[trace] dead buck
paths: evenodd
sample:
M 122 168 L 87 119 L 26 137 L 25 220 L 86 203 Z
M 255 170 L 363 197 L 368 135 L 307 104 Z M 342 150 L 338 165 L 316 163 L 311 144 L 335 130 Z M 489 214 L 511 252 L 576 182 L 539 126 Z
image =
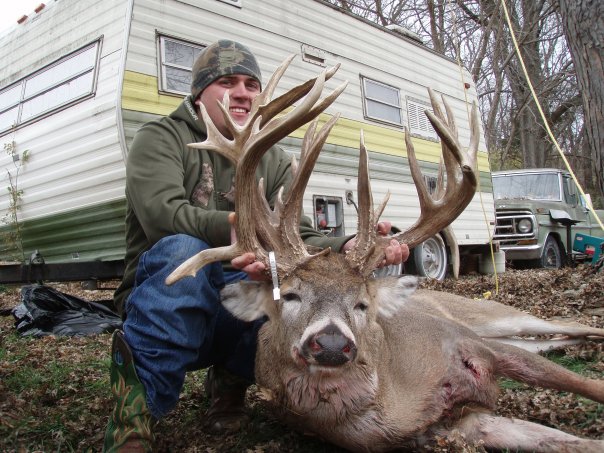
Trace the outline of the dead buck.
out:
M 574 337 L 604 337 L 604 330 L 564 324 L 554 325 L 496 303 L 482 305 L 445 293 L 417 291 L 414 277 L 375 278 L 371 273 L 382 258 L 386 239 L 377 236 L 374 227 L 385 206 L 385 200 L 375 211 L 369 185 L 367 153 L 361 137 L 358 185 L 359 217 L 356 248 L 345 255 L 324 250 L 311 255 L 297 233 L 303 193 L 316 159 L 338 116 L 333 117 L 317 133 L 317 121 L 310 125 L 303 140 L 300 164 L 293 163 L 294 180 L 288 193 L 280 196 L 273 210 L 263 198 L 263 183 L 255 180 L 255 169 L 264 152 L 273 144 L 324 111 L 345 87 L 341 86 L 322 100 L 323 83 L 335 73 L 337 66 L 274 100 L 270 100 L 276 85 L 292 58 L 288 59 L 274 74 L 263 93 L 256 98 L 249 121 L 241 127 L 230 121 L 226 95 L 223 112 L 234 138 L 228 141 L 215 130 L 205 111 L 201 111 L 208 128 L 208 140 L 191 146 L 216 150 L 236 164 L 237 243 L 228 247 L 205 251 L 181 265 L 168 279 L 168 284 L 195 272 L 207 262 L 228 259 L 250 250 L 270 269 L 269 252 L 274 252 L 281 296 L 275 299 L 271 283 L 246 281 L 226 287 L 222 293 L 224 305 L 244 321 L 269 316 L 259 333 L 256 366 L 257 383 L 272 405 L 289 423 L 303 431 L 312 431 L 328 441 L 354 451 L 385 451 L 400 447 L 416 446 L 435 435 L 463 434 L 468 442 L 480 442 L 490 448 L 537 451 L 604 452 L 604 441 L 583 439 L 534 423 L 492 415 L 498 395 L 497 377 L 503 376 L 533 385 L 573 392 L 604 404 L 604 381 L 583 378 L 529 351 L 504 343 L 523 333 L 559 333 Z M 421 218 L 408 230 L 393 237 L 413 247 L 444 228 L 460 214 L 474 195 L 476 184 L 474 168 L 479 138 L 477 113 L 474 105 L 471 123 L 471 142 L 467 154 L 461 149 L 451 111 L 443 113 L 431 92 L 434 113 L 428 116 L 441 139 L 447 186 L 441 198 L 433 201 L 423 184 L 409 135 L 405 133 L 409 162 L 422 209 Z M 282 112 L 306 95 L 302 102 L 286 113 Z

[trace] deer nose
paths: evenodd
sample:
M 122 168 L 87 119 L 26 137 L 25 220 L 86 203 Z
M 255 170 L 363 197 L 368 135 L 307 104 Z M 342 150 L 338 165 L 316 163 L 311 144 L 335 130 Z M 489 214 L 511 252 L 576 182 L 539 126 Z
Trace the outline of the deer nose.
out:
M 302 349 L 303 356 L 312 357 L 316 360 L 318 364 L 326 366 L 340 366 L 351 361 L 356 357 L 357 349 L 355 344 L 343 334 L 334 325 L 325 329 L 311 337 L 306 341 Z

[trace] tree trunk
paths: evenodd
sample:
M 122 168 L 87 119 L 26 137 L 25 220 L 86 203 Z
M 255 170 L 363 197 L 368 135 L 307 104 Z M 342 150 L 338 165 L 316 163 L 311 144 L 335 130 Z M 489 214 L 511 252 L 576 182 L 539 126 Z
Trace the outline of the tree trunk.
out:
M 506 65 L 505 70 L 517 111 L 517 127 L 523 159 L 523 167 L 528 168 L 536 168 L 544 166 L 548 156 L 550 146 L 544 139 L 544 126 L 536 105 L 533 99 L 525 76 L 521 68 L 520 61 Z M 514 29 L 529 78 L 538 92 L 544 81 L 541 58 L 539 50 L 540 30 L 536 25 L 539 21 L 542 4 L 533 0 L 521 0 L 518 5 L 512 5 L 511 18 Z M 512 45 L 509 41 L 510 50 L 512 52 Z
M 601 196 L 604 197 L 604 161 L 603 157 L 604 149 L 604 3 L 600 0 L 556 0 L 552 2 L 559 11 L 575 68 L 578 84 L 581 91 L 584 113 L 586 139 L 594 160 L 597 185 Z

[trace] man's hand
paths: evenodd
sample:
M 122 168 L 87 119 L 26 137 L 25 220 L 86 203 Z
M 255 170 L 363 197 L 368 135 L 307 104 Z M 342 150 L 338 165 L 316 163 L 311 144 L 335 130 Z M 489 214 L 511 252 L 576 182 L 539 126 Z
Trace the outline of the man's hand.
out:
M 231 260 L 231 263 L 234 268 L 242 271 L 248 274 L 250 280 L 261 281 L 266 281 L 270 280 L 269 276 L 265 272 L 265 266 L 262 262 L 256 261 L 255 254 L 251 252 L 247 252 Z
M 380 268 L 389 265 L 394 265 L 402 263 L 408 259 L 410 252 L 408 246 L 405 244 L 401 244 L 397 241 L 393 239 L 388 247 L 385 248 L 385 257 L 377 267 Z M 391 230 L 391 223 L 388 221 L 382 221 L 377 224 L 377 231 L 381 236 L 385 236 L 389 234 Z M 342 250 L 345 252 L 353 248 L 356 244 L 356 235 L 344 245 Z
M 265 272 L 266 267 L 262 262 L 256 261 L 255 254 L 250 251 L 231 260 L 231 264 L 234 268 L 242 271 L 248 274 L 250 280 L 261 281 L 266 281 L 271 279 L 269 277 Z M 229 224 L 231 225 L 231 244 L 237 241 L 234 226 L 236 219 L 236 215 L 233 211 L 228 217 Z

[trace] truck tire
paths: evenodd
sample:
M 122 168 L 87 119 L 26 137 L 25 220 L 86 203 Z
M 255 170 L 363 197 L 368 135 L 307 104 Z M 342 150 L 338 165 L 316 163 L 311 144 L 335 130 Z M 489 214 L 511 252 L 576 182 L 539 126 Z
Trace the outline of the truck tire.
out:
M 438 234 L 423 242 L 423 243 L 414 248 L 406 266 L 407 273 L 412 273 L 417 275 L 442 281 L 446 276 L 448 265 L 448 257 L 445 243 L 440 234 Z
M 557 241 L 554 237 L 550 235 L 546 240 L 541 257 L 539 261 L 540 267 L 547 268 L 561 268 L 563 264 L 563 253 Z

